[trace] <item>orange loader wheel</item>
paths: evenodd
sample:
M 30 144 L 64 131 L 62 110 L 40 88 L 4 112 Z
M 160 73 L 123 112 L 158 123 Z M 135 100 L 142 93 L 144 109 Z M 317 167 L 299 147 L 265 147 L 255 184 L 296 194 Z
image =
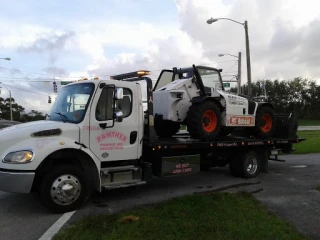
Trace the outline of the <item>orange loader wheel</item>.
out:
M 259 107 L 256 113 L 255 124 L 255 126 L 253 130 L 253 134 L 257 137 L 264 139 L 273 137 L 275 133 L 276 127 L 276 123 L 274 110 L 269 106 L 268 105 L 264 105 L 264 106 Z
M 187 124 L 187 128 L 192 138 L 208 141 L 214 140 L 218 135 L 220 131 L 221 127 L 221 113 L 217 103 L 213 101 L 206 101 L 198 103 L 193 103 L 189 110 L 187 114 L 186 122 Z
M 203 127 L 205 131 L 209 133 L 213 132 L 216 128 L 217 124 L 217 117 L 213 110 L 207 110 L 203 115 Z
M 269 113 L 265 113 L 262 115 L 261 122 L 261 130 L 265 133 L 269 132 L 272 128 L 273 122 L 272 118 Z

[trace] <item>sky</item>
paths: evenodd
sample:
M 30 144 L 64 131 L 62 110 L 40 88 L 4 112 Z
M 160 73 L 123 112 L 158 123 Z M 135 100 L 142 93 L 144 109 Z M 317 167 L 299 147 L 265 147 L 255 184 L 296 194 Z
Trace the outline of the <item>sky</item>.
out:
M 242 23 L 247 19 L 249 32 L 252 82 L 262 79 L 292 79 L 296 77 L 302 77 L 316 80 L 320 79 L 320 52 L 318 48 L 320 40 L 320 2 L 315 0 L 109 0 L 75 1 L 0 0 L 1 7 L 0 22 L 0 58 L 10 57 L 11 61 L 0 60 L 1 97 L 9 97 L 5 85 L 11 92 L 14 99 L 28 111 L 32 109 L 47 113 L 52 105 L 48 103 L 48 96 L 55 98 L 52 82 L 56 80 L 76 80 L 82 77 L 92 77 L 97 76 L 101 79 L 108 79 L 110 75 L 143 69 L 150 70 L 152 79 L 157 79 L 161 70 L 202 64 L 223 69 L 223 77 L 224 81 L 233 80 L 237 72 L 237 58 L 227 55 L 219 57 L 221 53 L 235 55 L 242 52 L 242 83 L 246 82 L 245 30 L 242 25 L 226 20 L 220 20 L 210 25 L 205 22 L 210 18 L 230 18 Z

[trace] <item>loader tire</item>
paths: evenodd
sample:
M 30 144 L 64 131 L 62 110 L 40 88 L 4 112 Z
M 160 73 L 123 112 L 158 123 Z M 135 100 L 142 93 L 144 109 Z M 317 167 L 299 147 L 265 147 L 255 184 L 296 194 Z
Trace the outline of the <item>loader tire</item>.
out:
M 276 120 L 274 111 L 271 107 L 267 106 L 261 106 L 257 111 L 255 121 L 255 126 L 253 130 L 254 135 L 260 138 L 264 139 L 273 137 L 275 133 L 276 127 Z
M 233 133 L 234 129 L 235 128 L 229 127 L 221 127 L 221 129 L 219 135 L 220 136 L 224 137 L 229 135 L 229 134 Z
M 180 123 L 171 121 L 169 120 L 155 120 L 155 125 L 154 125 L 157 136 L 162 137 L 171 137 L 179 131 L 180 127 Z
M 200 103 L 193 103 L 188 112 L 186 121 L 187 123 L 187 128 L 192 138 L 200 139 L 206 141 L 210 141 L 215 139 L 218 135 L 220 131 L 221 125 L 221 115 L 219 107 L 215 103 L 211 101 L 207 101 Z

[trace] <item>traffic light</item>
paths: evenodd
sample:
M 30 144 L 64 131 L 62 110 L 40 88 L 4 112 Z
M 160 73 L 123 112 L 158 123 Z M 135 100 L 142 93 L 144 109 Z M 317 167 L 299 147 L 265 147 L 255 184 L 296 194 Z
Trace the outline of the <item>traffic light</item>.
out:
M 56 82 L 53 82 L 53 87 L 54 93 L 57 93 L 57 86 Z
M 48 99 L 48 103 L 51 103 L 51 97 L 49 95 Z

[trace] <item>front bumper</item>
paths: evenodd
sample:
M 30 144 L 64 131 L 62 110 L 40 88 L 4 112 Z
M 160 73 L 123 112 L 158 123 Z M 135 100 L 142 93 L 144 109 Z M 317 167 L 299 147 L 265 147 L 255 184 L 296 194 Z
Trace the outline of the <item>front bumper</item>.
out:
M 35 175 L 35 173 L 33 172 L 13 172 L 0 170 L 0 191 L 16 193 L 30 193 Z

